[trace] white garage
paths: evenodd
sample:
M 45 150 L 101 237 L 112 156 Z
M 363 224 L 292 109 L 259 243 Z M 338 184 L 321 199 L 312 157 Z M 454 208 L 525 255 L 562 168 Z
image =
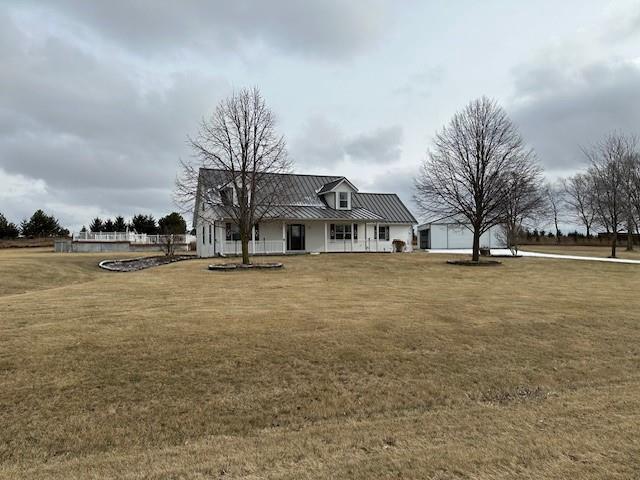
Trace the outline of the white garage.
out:
M 457 222 L 450 218 L 447 218 L 419 224 L 417 228 L 418 243 L 419 249 L 425 250 L 434 249 L 469 249 L 473 247 L 473 233 L 470 225 Z M 506 248 L 505 242 L 501 239 L 500 226 L 495 226 L 483 234 L 480 239 L 480 247 L 495 248 Z

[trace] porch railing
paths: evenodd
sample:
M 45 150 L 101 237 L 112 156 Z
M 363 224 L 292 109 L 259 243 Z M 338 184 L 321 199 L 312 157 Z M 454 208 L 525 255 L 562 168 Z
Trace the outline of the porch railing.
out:
M 249 254 L 267 254 L 282 253 L 284 244 L 282 240 L 255 240 L 255 243 L 250 240 L 248 246 L 249 250 Z M 224 253 L 230 255 L 242 255 L 242 244 L 240 240 L 236 241 L 224 241 L 223 244 Z M 254 243 L 255 245 L 255 253 L 254 250 Z

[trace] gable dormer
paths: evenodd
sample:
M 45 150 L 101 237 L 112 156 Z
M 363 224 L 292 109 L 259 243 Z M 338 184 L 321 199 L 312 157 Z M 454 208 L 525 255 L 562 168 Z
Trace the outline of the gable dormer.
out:
M 318 190 L 318 195 L 324 198 L 325 203 L 331 208 L 338 210 L 351 210 L 352 206 L 352 194 L 358 191 L 356 187 L 348 180 L 344 177 L 325 184 Z

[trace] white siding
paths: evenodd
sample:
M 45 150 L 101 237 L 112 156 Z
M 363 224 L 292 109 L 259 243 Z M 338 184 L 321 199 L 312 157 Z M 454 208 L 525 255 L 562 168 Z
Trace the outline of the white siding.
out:
M 220 250 L 221 241 L 224 240 L 226 233 L 224 224 L 218 221 L 214 231 L 213 222 L 202 219 L 198 219 L 196 229 L 196 252 L 199 257 L 214 257 Z M 211 240 L 209 234 L 211 230 Z M 203 234 L 203 226 L 204 228 L 204 237 Z
M 464 225 L 448 224 L 432 224 L 419 227 L 419 230 L 430 229 L 430 249 L 470 249 L 473 245 L 473 234 L 471 230 Z M 480 247 L 497 248 L 504 248 L 504 244 L 500 239 L 500 227 L 494 226 L 480 237 Z
M 330 224 L 350 223 L 349 222 L 327 221 L 326 238 L 325 242 L 325 221 L 310 221 L 304 222 L 286 221 L 284 225 L 293 224 L 305 224 L 305 252 L 325 252 L 325 244 L 328 252 L 389 252 L 393 251 L 392 241 L 396 239 L 403 240 L 406 244 L 406 251 L 412 251 L 412 226 L 408 224 L 402 225 L 389 225 L 389 241 L 378 240 L 374 239 L 374 231 L 375 223 L 357 223 L 358 239 L 330 239 Z M 231 255 L 241 252 L 240 241 L 234 242 L 226 241 L 226 221 L 217 221 L 216 236 L 209 245 L 209 222 L 204 220 L 200 219 L 196 228 L 197 246 L 197 254 L 201 257 L 211 257 L 219 253 Z M 286 229 L 283 237 L 283 221 L 262 222 L 259 226 L 259 238 L 255 241 L 256 251 L 260 253 L 265 250 L 264 245 L 272 253 L 279 253 L 286 244 Z M 205 228 L 205 234 L 203 240 L 202 230 L 203 224 Z M 253 251 L 251 241 L 249 251 Z M 388 224 L 380 223 L 381 227 Z
M 333 198 L 334 208 L 339 209 L 339 192 L 345 192 L 349 193 L 348 198 L 348 208 L 346 209 L 351 209 L 351 193 L 354 190 L 345 182 L 343 182 L 334 189 L 336 193 Z M 328 204 L 331 205 L 331 203 Z
M 431 243 L 430 247 L 434 249 L 439 249 L 448 248 L 448 236 L 447 225 L 442 225 L 432 224 L 430 231 L 431 239 Z

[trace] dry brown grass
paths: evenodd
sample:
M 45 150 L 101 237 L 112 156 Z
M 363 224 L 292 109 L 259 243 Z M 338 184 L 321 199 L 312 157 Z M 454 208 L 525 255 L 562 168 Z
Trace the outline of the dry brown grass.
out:
M 640 384 L 639 267 L 631 265 L 511 258 L 498 268 L 474 269 L 445 265 L 445 256 L 422 254 L 390 255 L 360 254 L 286 257 L 284 271 L 207 272 L 207 260 L 193 260 L 133 273 L 106 273 L 95 268 L 98 256 L 19 251 L 0 251 L 0 478 L 360 478 L 633 478 L 640 469 Z
M 568 245 L 528 245 L 520 247 L 522 250 L 535 252 L 571 255 L 608 258 L 611 253 L 611 246 L 590 246 Z M 619 245 L 616 253 L 618 258 L 625 259 L 633 259 L 640 260 L 640 247 L 636 245 L 633 251 L 626 251 L 626 245 Z
M 26 238 L 4 239 L 0 239 L 0 249 L 5 248 L 23 248 L 46 247 L 52 249 L 54 245 L 54 238 L 48 237 L 46 238 Z

